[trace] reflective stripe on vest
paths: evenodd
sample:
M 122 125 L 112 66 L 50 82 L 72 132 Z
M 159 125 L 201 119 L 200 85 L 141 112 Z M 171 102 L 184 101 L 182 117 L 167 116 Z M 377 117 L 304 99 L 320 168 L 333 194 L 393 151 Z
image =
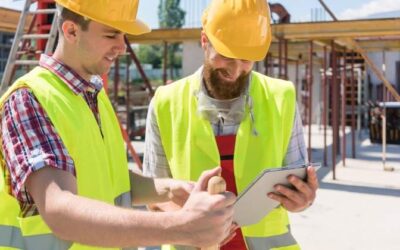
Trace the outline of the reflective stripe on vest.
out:
M 234 173 L 237 192 L 241 193 L 253 180 L 258 174 L 266 169 L 282 166 L 292 132 L 295 109 L 295 92 L 293 84 L 287 81 L 267 77 L 252 71 L 249 89 L 249 96 L 251 97 L 254 116 L 253 121 L 249 114 L 249 107 L 246 108 L 246 113 L 237 131 L 234 159 Z M 173 178 L 196 181 L 203 171 L 220 165 L 220 160 L 215 138 L 210 122 L 198 114 L 197 99 L 195 94 L 199 91 L 201 77 L 201 70 L 193 75 L 166 86 L 158 87 L 154 97 L 154 108 L 162 143 L 170 168 Z M 266 238 L 273 237 L 288 233 L 288 218 L 287 211 L 280 206 L 271 212 L 258 223 L 253 225 L 243 227 L 242 231 L 245 238 Z M 289 246 L 292 242 L 282 243 L 282 246 Z M 258 135 L 253 135 L 253 129 L 257 129 Z M 259 249 L 248 247 L 252 250 L 265 250 L 265 248 Z
M 6 226 L 2 225 L 4 226 L 0 226 L 0 247 L 5 246 L 19 249 L 30 250 L 66 250 L 70 248 L 73 242 L 64 241 L 59 239 L 52 234 L 47 234 L 23 237 L 19 228 L 11 226 Z
M 19 228 L 12 226 L 10 226 L 0 225 L 0 248 L 3 246 L 13 247 L 14 248 L 23 249 L 24 247 L 23 239 Z
M 287 233 L 279 235 L 267 237 L 245 237 L 246 243 L 249 249 L 261 249 L 265 250 L 269 249 L 278 250 L 300 250 L 300 247 L 298 246 L 296 241 L 293 236 L 289 230 Z
M 65 241 L 59 239 L 52 234 L 43 234 L 45 235 L 40 235 L 30 236 L 24 237 L 25 244 L 25 248 L 23 249 L 30 250 L 65 250 L 69 249 L 72 245 L 74 243 Z
M 130 191 L 122 194 L 116 198 L 115 197 L 114 204 L 121 207 L 130 208 L 132 207 L 132 202 L 131 195 Z

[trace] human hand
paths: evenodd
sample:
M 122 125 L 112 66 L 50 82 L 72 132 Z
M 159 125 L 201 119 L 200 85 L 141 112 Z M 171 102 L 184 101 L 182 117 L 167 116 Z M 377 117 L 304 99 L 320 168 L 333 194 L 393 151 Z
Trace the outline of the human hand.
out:
M 220 175 L 221 168 L 216 168 L 214 169 L 203 172 L 184 206 L 179 212 L 181 212 L 184 223 L 182 224 L 183 230 L 188 233 L 187 244 L 190 245 L 200 247 L 205 247 L 221 243 L 225 239 L 230 238 L 232 225 L 233 213 L 233 205 L 235 201 L 235 195 L 229 192 L 225 192 L 211 195 L 206 191 L 208 182 L 211 177 Z
M 183 207 L 190 195 L 195 186 L 195 182 L 179 180 L 175 180 L 171 179 L 170 182 L 168 196 L 169 200 L 176 204 L 179 207 Z
M 268 193 L 268 197 L 277 201 L 287 210 L 291 212 L 298 212 L 302 211 L 311 206 L 316 196 L 316 191 L 319 185 L 317 176 L 314 167 L 310 166 L 307 169 L 307 180 L 306 182 L 302 180 L 296 176 L 292 175 L 288 176 L 288 181 L 292 184 L 294 188 L 290 188 L 283 185 L 276 185 L 275 188 L 276 192 Z
M 187 200 L 190 194 L 194 187 L 195 183 L 190 181 L 186 181 L 170 179 L 161 179 L 165 182 L 168 181 L 167 188 L 166 187 L 167 197 L 169 201 L 151 204 L 148 205 L 148 208 L 152 211 L 176 211 L 181 209 Z M 160 180 L 157 181 L 160 182 Z
M 189 196 L 191 191 L 193 190 L 195 183 L 190 181 L 186 181 L 169 179 L 168 192 L 167 196 L 170 201 L 166 202 L 159 203 L 153 204 L 148 205 L 148 208 L 153 211 L 176 211 L 182 209 L 183 206 L 187 200 Z
M 132 190 L 137 194 L 133 196 L 138 200 L 138 197 L 150 197 L 145 200 L 142 198 L 141 202 L 148 205 L 148 208 L 153 211 L 173 211 L 181 209 L 184 203 L 185 203 L 194 187 L 195 182 L 179 180 L 168 178 L 154 178 L 145 177 L 140 174 L 133 173 L 133 181 L 131 181 L 135 186 Z

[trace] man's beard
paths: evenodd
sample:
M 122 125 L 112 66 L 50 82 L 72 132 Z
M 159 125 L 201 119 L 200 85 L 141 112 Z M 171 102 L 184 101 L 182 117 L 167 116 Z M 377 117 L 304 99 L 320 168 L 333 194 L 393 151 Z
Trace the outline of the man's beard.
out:
M 220 70 L 223 74 L 224 69 L 215 69 L 209 64 L 205 61 L 203 69 L 203 75 L 205 82 L 206 88 L 210 96 L 216 99 L 224 100 L 231 99 L 238 97 L 242 94 L 246 87 L 248 83 L 250 73 L 243 73 L 239 76 L 235 82 L 230 82 L 222 80 L 219 76 Z

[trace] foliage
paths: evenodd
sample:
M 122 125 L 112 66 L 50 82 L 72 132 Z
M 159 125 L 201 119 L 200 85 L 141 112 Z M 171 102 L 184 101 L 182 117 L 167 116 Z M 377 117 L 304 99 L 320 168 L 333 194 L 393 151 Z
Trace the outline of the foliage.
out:
M 139 45 L 139 47 L 135 49 L 135 53 L 136 52 L 140 62 L 144 64 L 150 64 L 155 68 L 161 68 L 162 62 L 162 51 L 161 46 L 157 45 Z
M 159 8 L 158 10 L 159 22 L 160 28 L 181 28 L 184 24 L 185 15 L 185 11 L 180 8 L 180 0 L 160 0 Z
M 160 28 L 179 28 L 183 27 L 185 20 L 185 11 L 180 8 L 180 0 L 160 0 L 158 11 L 159 21 Z M 181 51 L 181 46 L 178 44 L 168 44 L 168 58 L 167 62 L 170 69 L 170 78 L 174 78 L 174 69 L 182 67 L 182 56 L 177 54 Z
M 180 8 L 180 0 L 160 0 L 158 10 L 159 24 L 160 28 L 179 28 L 183 27 L 185 19 L 185 11 Z M 163 64 L 164 47 L 163 43 L 159 45 L 139 45 L 135 50 L 136 53 L 140 62 L 144 64 L 151 64 L 155 68 L 161 68 Z M 170 79 L 174 78 L 175 69 L 182 68 L 182 54 L 181 56 L 182 46 L 179 44 L 168 44 L 168 51 L 167 66 L 170 70 L 169 77 Z

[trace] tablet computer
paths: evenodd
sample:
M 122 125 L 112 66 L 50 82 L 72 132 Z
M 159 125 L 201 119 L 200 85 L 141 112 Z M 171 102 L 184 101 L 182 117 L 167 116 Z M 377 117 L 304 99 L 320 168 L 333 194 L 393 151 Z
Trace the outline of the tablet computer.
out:
M 256 177 L 254 181 L 238 196 L 234 205 L 234 221 L 240 226 L 245 226 L 257 223 L 271 211 L 279 205 L 279 202 L 269 198 L 267 194 L 275 191 L 274 186 L 278 184 L 289 186 L 291 186 L 287 179 L 287 176 L 294 175 L 302 179 L 306 179 L 306 169 L 309 165 L 318 168 L 322 165 L 319 163 L 312 163 L 308 165 L 300 165 L 276 168 L 268 169 L 264 170 L 260 175 Z

